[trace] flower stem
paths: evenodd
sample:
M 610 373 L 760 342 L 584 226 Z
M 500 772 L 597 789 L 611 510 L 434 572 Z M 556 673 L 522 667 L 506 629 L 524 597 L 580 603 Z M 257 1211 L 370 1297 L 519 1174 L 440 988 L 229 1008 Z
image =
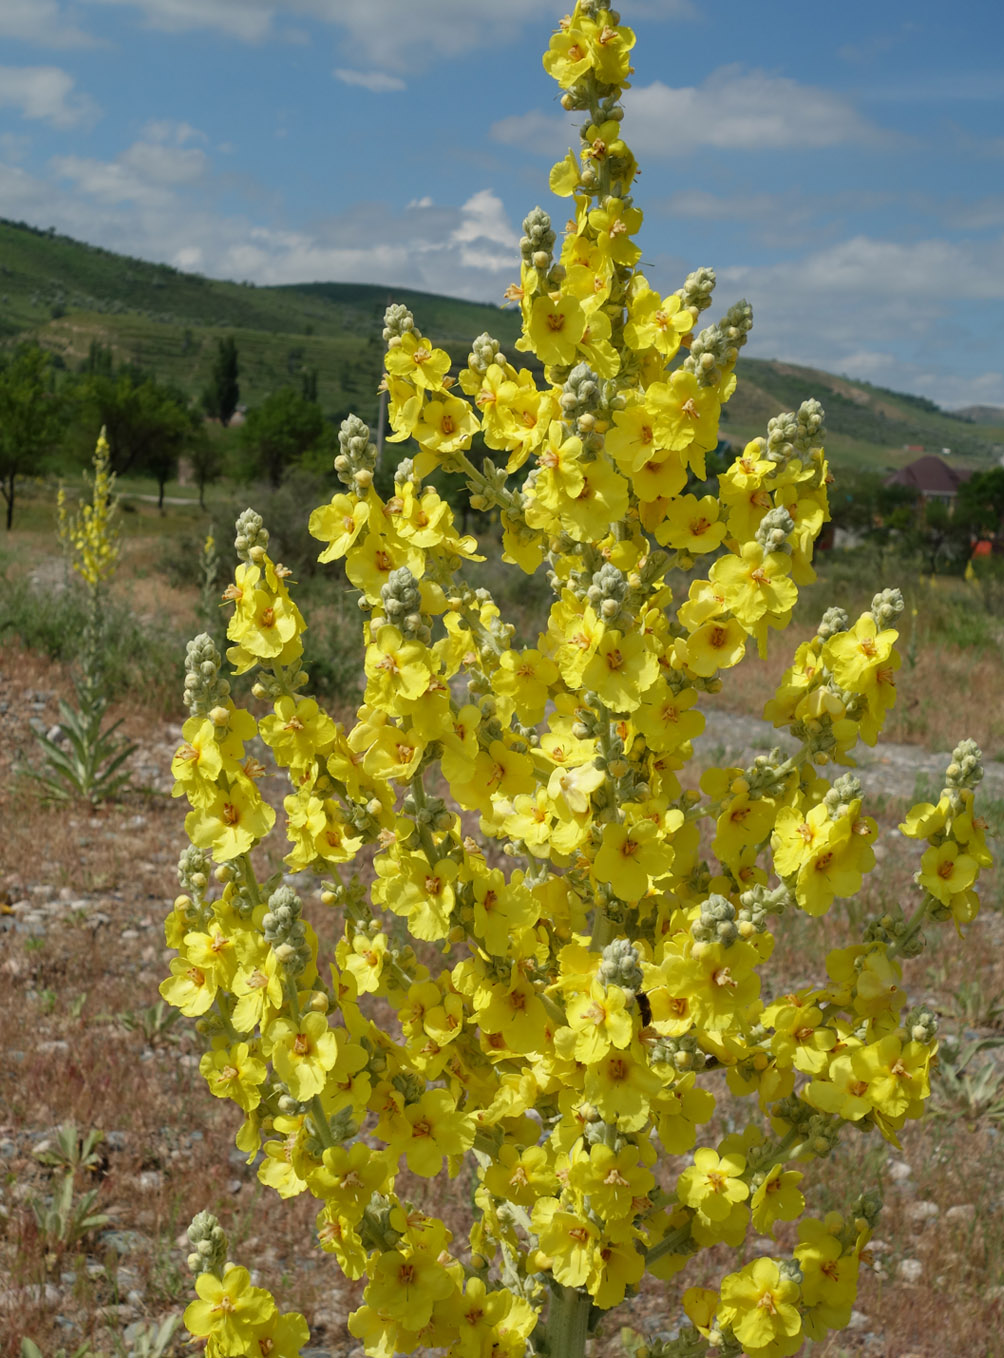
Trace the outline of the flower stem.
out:
M 550 1301 L 547 1324 L 548 1358 L 583 1358 L 588 1330 L 591 1300 L 587 1293 L 575 1288 L 562 1286 L 555 1289 Z

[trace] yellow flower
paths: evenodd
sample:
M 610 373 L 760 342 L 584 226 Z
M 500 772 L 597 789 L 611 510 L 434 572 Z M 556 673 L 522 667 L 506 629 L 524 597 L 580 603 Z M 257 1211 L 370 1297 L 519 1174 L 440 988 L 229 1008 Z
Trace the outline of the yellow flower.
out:
M 749 1187 L 741 1178 L 745 1168 L 745 1159 L 742 1155 L 730 1154 L 723 1157 L 709 1147 L 702 1147 L 695 1152 L 693 1164 L 680 1175 L 677 1181 L 677 1195 L 682 1203 L 700 1212 L 711 1221 L 724 1220 L 734 1204 L 744 1202 L 749 1196 Z
M 416 330 L 404 332 L 397 344 L 387 350 L 385 364 L 388 374 L 411 383 L 417 387 L 433 392 L 441 390 L 444 378 L 450 367 L 450 357 L 444 350 L 436 349 Z
M 624 328 L 624 338 L 628 345 L 637 350 L 653 347 L 667 360 L 672 358 L 678 350 L 681 338 L 693 329 L 693 316 L 689 309 L 682 309 L 681 298 L 673 293 L 662 299 L 657 293 L 646 286 L 634 291 L 628 306 L 629 321 Z
M 295 1099 L 307 1101 L 324 1088 L 327 1072 L 333 1069 L 338 1058 L 339 1046 L 337 1035 L 329 1028 L 327 1017 L 322 1014 L 311 1012 L 303 1016 L 298 1023 L 286 1017 L 276 1018 L 268 1027 L 264 1035 L 266 1055 L 271 1059 L 277 1075 L 286 1084 Z
M 782 1275 L 776 1260 L 761 1258 L 748 1265 L 738 1273 L 727 1275 L 721 1283 L 722 1308 L 719 1313 L 720 1320 L 730 1326 L 736 1338 L 753 1356 L 766 1349 L 773 1357 L 793 1353 L 800 1346 L 801 1316 L 795 1303 L 799 1300 L 799 1285 Z
M 456 1285 L 450 1275 L 439 1261 L 422 1250 L 410 1250 L 406 1248 L 381 1253 L 368 1268 L 371 1280 L 366 1289 L 366 1301 L 382 1315 L 397 1321 L 413 1332 L 421 1330 L 429 1321 L 436 1302 L 443 1300 L 454 1292 Z
M 276 1313 L 275 1303 L 267 1291 L 252 1286 L 247 1269 L 231 1266 L 222 1281 L 210 1273 L 199 1274 L 194 1287 L 200 1299 L 191 1303 L 184 1312 L 184 1324 L 193 1335 L 209 1338 L 219 1355 L 246 1355 Z
M 629 712 L 638 707 L 646 690 L 655 682 L 659 672 L 658 659 L 644 637 L 637 633 L 625 634 L 615 630 L 604 631 L 591 658 L 583 669 L 582 682 L 584 686 L 597 692 L 604 705 L 616 712 Z
M 249 1043 L 241 1042 L 232 1047 L 204 1053 L 200 1061 L 200 1071 L 207 1080 L 211 1093 L 218 1098 L 230 1098 L 246 1111 L 250 1111 L 258 1106 L 261 1100 L 260 1085 L 266 1080 L 266 1064 L 251 1054 Z
M 318 556 L 318 562 L 325 563 L 343 557 L 352 546 L 367 523 L 370 515 L 370 504 L 365 500 L 345 494 L 336 494 L 329 504 L 313 510 L 308 521 L 308 530 L 312 536 L 329 545 Z
M 213 859 L 219 863 L 230 861 L 247 852 L 255 842 L 265 837 L 275 822 L 275 812 L 260 796 L 253 782 L 242 774 L 231 779 L 229 788 L 217 787 L 211 798 L 187 814 L 185 821 L 186 832 L 193 843 L 212 852 Z
M 579 301 L 572 297 L 559 294 L 549 294 L 537 298 L 533 301 L 527 332 L 535 353 L 544 365 L 570 366 L 576 362 L 576 351 L 587 323 L 586 315 Z

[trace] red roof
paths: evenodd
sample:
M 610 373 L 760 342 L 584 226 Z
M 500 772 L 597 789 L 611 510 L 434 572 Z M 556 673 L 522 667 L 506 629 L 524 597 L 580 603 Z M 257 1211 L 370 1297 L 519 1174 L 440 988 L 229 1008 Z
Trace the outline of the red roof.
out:
M 886 478 L 885 485 L 904 485 L 923 494 L 955 495 L 962 483 L 969 480 L 972 474 L 970 470 L 950 466 L 936 455 L 924 455 Z

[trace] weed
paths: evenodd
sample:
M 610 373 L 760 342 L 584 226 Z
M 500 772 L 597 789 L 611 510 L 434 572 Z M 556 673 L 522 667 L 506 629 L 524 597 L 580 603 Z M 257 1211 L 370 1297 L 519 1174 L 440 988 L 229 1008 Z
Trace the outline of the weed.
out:
M 992 1122 L 1004 1121 L 1004 1071 L 993 1059 L 971 1066 L 974 1057 L 991 1049 L 1004 1046 L 1004 1036 L 977 1038 L 962 1044 L 949 1036 L 942 1040 L 938 1063 L 932 1084 L 932 1114 L 936 1117 L 960 1119 L 970 1126 L 985 1118 Z
M 161 999 L 154 1004 L 140 1011 L 125 1010 L 118 1014 L 117 1020 L 125 1030 L 141 1032 L 147 1046 L 154 1047 L 167 1042 L 176 1040 L 178 1035 L 172 1031 L 176 1027 L 181 1012 L 170 1007 Z
M 104 1140 L 104 1133 L 96 1128 L 81 1134 L 73 1122 L 66 1122 L 59 1127 L 54 1144 L 44 1143 L 35 1149 L 35 1157 L 39 1163 L 74 1175 L 79 1171 L 95 1171 L 101 1166 L 103 1157 L 98 1148 Z
M 48 1262 L 54 1263 L 60 1255 L 74 1248 L 93 1232 L 108 1224 L 110 1217 L 107 1213 L 93 1211 L 99 1189 L 90 1189 L 77 1197 L 74 1175 L 66 1172 L 52 1194 L 42 1198 L 32 1197 L 29 1201 L 40 1239 L 40 1244 Z
M 61 1348 L 53 1354 L 51 1358 L 88 1358 L 92 1352 L 89 1343 L 85 1343 L 72 1351 Z M 26 1337 L 21 1340 L 20 1358 L 46 1358 L 41 1349 L 36 1345 L 32 1339 Z

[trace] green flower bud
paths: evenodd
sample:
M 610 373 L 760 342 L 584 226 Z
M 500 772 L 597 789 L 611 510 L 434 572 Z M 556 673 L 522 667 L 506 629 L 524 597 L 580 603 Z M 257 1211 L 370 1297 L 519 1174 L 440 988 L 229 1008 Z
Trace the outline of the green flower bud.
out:
M 794 522 L 786 508 L 780 507 L 770 510 L 765 514 L 756 531 L 756 541 L 761 544 L 766 552 L 791 552 L 792 546 L 789 538 L 794 529 Z
M 690 354 L 681 366 L 694 373 L 701 385 L 714 386 L 733 368 L 753 323 L 752 307 L 744 300 L 731 307 L 723 320 L 701 331 L 692 343 Z
M 468 367 L 477 374 L 484 375 L 492 364 L 505 365 L 506 357 L 500 350 L 500 342 L 486 332 L 484 332 L 473 341 L 472 349 L 468 357 Z
M 413 316 L 409 309 L 403 304 L 395 303 L 387 307 L 384 317 L 383 339 L 388 342 L 394 339 L 399 339 L 402 335 L 415 329 L 415 324 Z
M 549 215 L 540 207 L 534 207 L 523 221 L 523 236 L 520 241 L 520 251 L 524 262 L 542 270 L 546 270 L 551 257 L 556 239 Z M 546 262 L 542 265 L 534 264 L 534 254 L 544 253 Z
M 184 702 L 192 716 L 207 716 L 215 707 L 225 704 L 230 694 L 230 684 L 219 672 L 222 666 L 222 658 L 211 637 L 206 633 L 201 633 L 188 643 L 186 648 Z
M 852 773 L 846 773 L 836 779 L 823 799 L 828 815 L 832 821 L 836 821 L 846 814 L 851 803 L 859 799 L 862 791 L 859 779 Z
M 900 589 L 886 589 L 876 594 L 873 598 L 870 610 L 875 621 L 876 627 L 880 630 L 884 630 L 894 625 L 904 609 L 904 601 Z
M 700 313 L 710 306 L 716 282 L 716 275 L 714 269 L 707 267 L 701 267 L 689 274 L 681 288 L 676 291 L 684 306 Z
M 641 988 L 643 981 L 638 952 L 629 939 L 615 939 L 605 946 L 602 952 L 602 959 L 597 972 L 597 980 L 604 986 L 616 985 L 633 995 Z
M 984 778 L 984 769 L 982 763 L 982 753 L 976 742 L 970 739 L 966 739 L 954 748 L 951 762 L 946 770 L 946 790 L 950 793 L 965 789 L 975 789 Z
M 193 1247 L 193 1253 L 188 1256 L 187 1265 L 193 1273 L 211 1272 L 222 1278 L 223 1268 L 227 1258 L 228 1246 L 227 1238 L 217 1218 L 209 1211 L 201 1211 L 193 1219 L 187 1230 L 188 1238 Z
M 268 531 L 264 528 L 262 517 L 250 508 L 243 511 L 236 520 L 234 545 L 238 555 L 243 562 L 247 563 L 260 558 L 261 553 L 268 549 L 269 537 Z M 254 551 L 256 557 L 251 556 Z
M 826 609 L 817 629 L 817 638 L 823 642 L 840 633 L 849 629 L 849 619 L 845 610 L 835 606 Z
M 717 942 L 726 947 L 731 946 L 740 935 L 736 925 L 736 911 L 731 902 L 721 895 L 712 894 L 702 903 L 700 917 L 692 926 L 692 934 L 696 941 L 710 943 Z

